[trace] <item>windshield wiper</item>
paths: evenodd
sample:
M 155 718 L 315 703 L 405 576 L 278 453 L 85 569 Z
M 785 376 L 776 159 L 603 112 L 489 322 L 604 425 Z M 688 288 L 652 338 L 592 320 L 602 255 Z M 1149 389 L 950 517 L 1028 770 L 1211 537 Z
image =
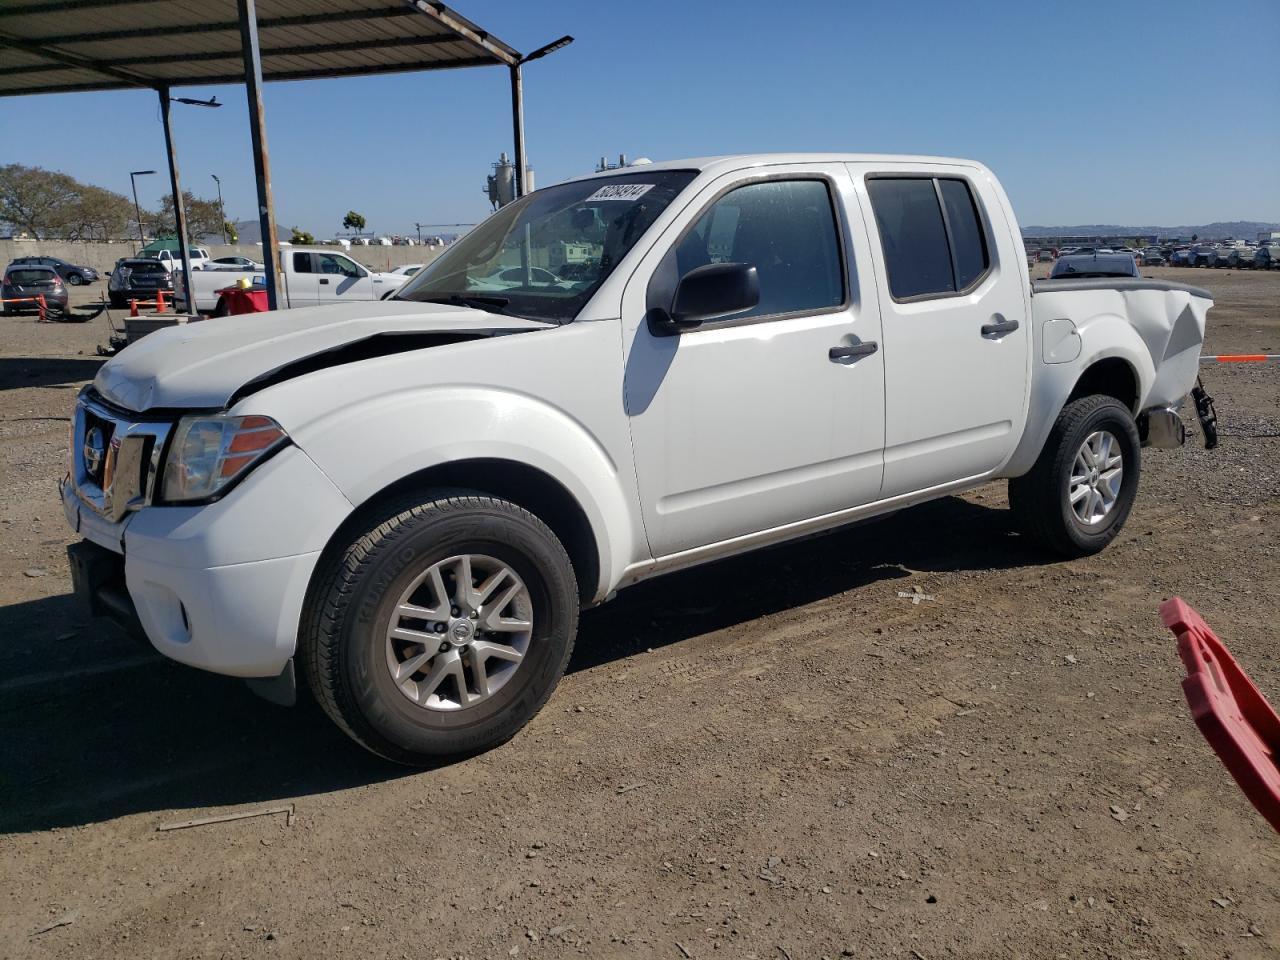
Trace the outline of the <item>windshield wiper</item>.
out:
M 453 293 L 433 296 L 424 298 L 422 302 L 446 303 L 467 306 L 493 313 L 503 313 L 505 307 L 510 303 L 509 298 L 498 296 L 468 295 Z

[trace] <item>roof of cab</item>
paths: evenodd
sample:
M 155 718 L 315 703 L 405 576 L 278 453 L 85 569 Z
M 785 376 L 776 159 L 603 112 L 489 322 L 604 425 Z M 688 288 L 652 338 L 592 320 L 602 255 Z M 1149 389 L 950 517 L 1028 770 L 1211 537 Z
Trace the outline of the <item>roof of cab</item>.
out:
M 702 173 L 717 173 L 764 166 L 805 163 L 852 163 L 924 165 L 935 166 L 956 166 L 985 171 L 985 166 L 976 161 L 957 158 L 912 155 L 808 152 L 779 152 L 702 157 L 637 164 L 570 178 L 572 181 L 624 175 L 641 174 L 647 171 L 678 170 L 696 170 Z

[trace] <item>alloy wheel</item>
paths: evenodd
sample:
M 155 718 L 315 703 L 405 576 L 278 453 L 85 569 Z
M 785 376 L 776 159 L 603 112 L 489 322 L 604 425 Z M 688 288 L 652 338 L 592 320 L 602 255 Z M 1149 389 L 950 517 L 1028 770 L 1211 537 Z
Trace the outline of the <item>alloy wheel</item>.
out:
M 1089 434 L 1079 448 L 1073 461 L 1067 496 L 1072 509 L 1079 521 L 1087 526 L 1097 524 L 1105 520 L 1117 503 L 1123 482 L 1123 457 L 1118 439 L 1110 431 L 1100 430 Z
M 465 554 L 441 560 L 419 575 L 399 597 L 386 632 L 386 662 L 394 683 L 405 697 L 427 710 L 454 711 L 476 706 L 491 697 L 510 681 L 528 652 L 533 626 L 532 600 L 527 585 L 509 565 L 487 555 Z

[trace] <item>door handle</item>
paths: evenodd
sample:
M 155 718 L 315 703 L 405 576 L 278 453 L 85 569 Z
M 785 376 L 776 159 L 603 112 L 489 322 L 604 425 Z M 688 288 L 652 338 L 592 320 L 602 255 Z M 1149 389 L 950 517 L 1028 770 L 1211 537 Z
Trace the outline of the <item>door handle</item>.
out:
M 828 350 L 829 359 L 834 362 L 839 362 L 847 360 L 855 360 L 876 353 L 878 349 L 878 343 L 873 341 L 864 341 L 852 345 L 833 347 Z
M 1015 331 L 1019 328 L 1019 321 L 1015 319 L 1006 320 L 1001 315 L 997 314 L 992 318 L 993 322 L 981 326 L 981 335 L 985 338 L 996 338 Z
M 329 284 L 329 280 L 326 278 L 322 278 L 318 280 L 320 284 L 325 285 Z

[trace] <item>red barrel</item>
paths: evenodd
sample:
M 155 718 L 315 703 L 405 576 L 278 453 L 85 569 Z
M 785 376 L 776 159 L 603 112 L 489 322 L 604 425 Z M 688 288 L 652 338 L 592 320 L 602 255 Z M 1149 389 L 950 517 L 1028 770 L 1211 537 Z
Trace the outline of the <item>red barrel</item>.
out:
M 269 308 L 266 288 L 252 288 L 244 289 L 234 286 L 215 291 L 221 297 L 226 306 L 228 315 L 235 315 L 259 312 L 267 312 Z

